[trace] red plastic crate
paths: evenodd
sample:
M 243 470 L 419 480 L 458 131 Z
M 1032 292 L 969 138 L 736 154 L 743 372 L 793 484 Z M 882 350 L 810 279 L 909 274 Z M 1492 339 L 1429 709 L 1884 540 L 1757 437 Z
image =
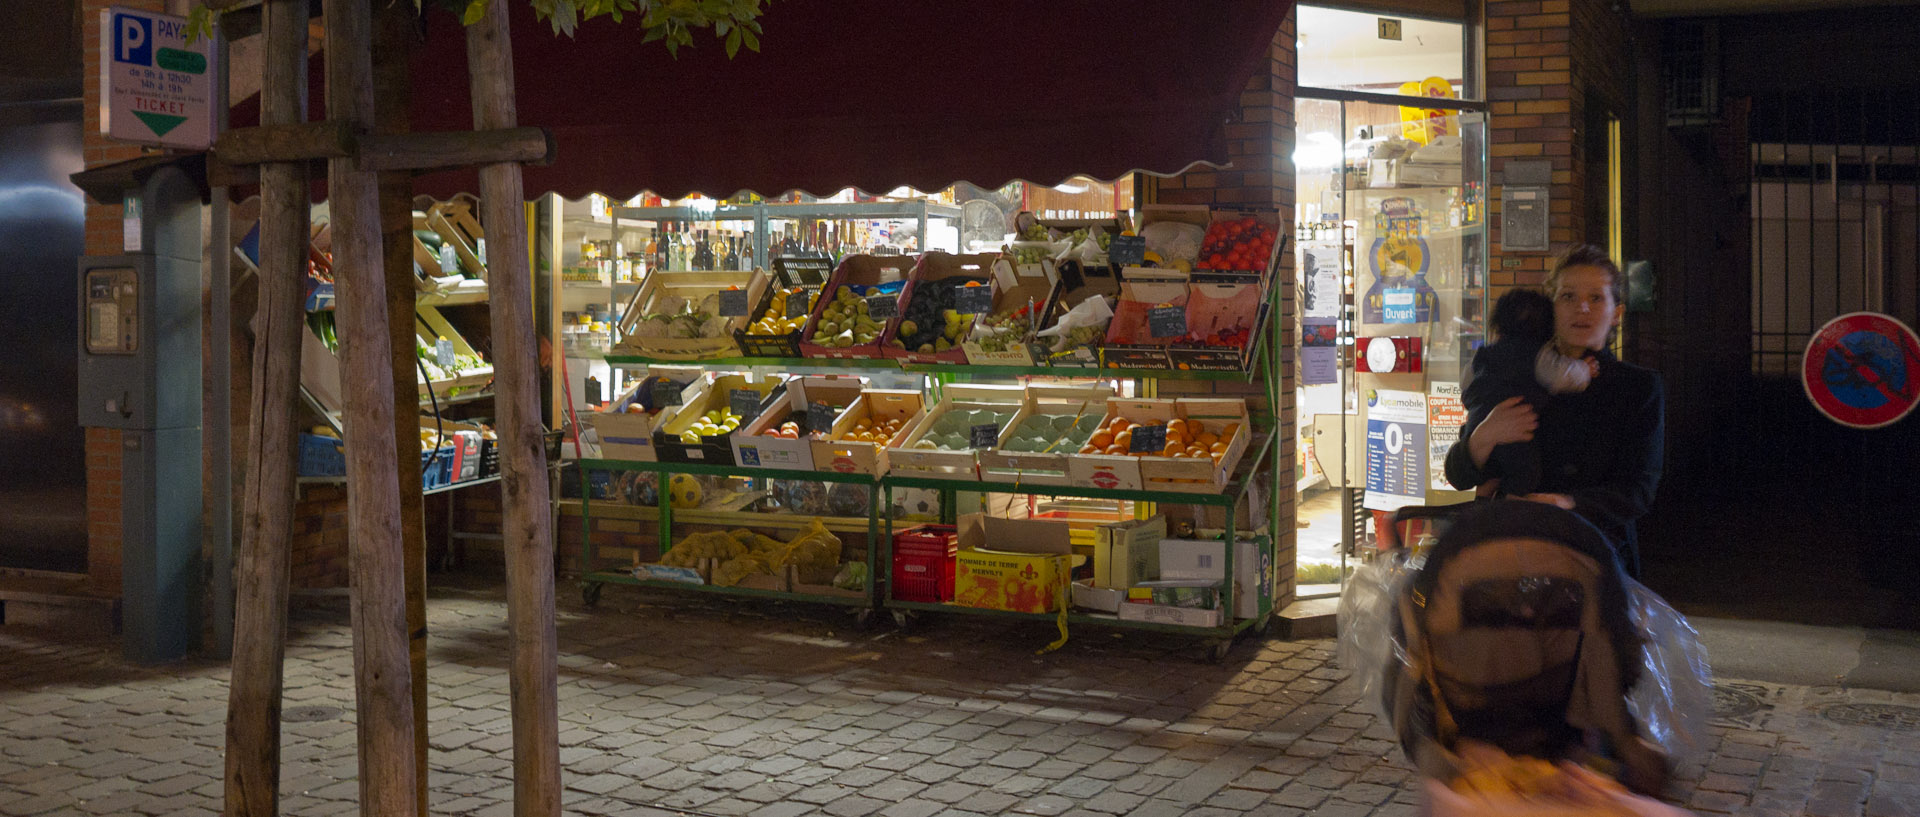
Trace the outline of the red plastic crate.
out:
M 950 525 L 920 525 L 895 534 L 893 541 L 891 592 L 893 600 L 938 603 L 953 600 L 955 584 L 955 560 L 957 552 L 957 527 Z

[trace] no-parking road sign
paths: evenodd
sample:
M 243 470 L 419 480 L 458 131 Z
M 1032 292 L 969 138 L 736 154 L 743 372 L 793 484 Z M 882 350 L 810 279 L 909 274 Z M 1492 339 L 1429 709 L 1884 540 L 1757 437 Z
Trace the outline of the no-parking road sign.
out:
M 1920 392 L 1920 340 L 1912 330 L 1897 320 L 1879 313 L 1857 312 L 1834 318 L 1811 338 L 1804 356 L 1801 374 L 1806 392 L 1814 405 L 1831 419 L 1846 426 L 1865 429 L 1878 428 L 1897 422 L 1913 409 Z

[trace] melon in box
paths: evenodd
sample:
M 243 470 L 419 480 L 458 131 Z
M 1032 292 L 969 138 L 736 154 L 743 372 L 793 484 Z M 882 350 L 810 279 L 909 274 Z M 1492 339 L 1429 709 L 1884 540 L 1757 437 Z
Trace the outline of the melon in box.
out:
M 1068 461 L 1088 440 L 1104 419 L 1106 401 L 1111 397 L 1111 387 L 1072 387 L 1035 385 L 1029 388 L 1023 406 L 1003 435 L 999 447 L 979 452 L 981 479 L 988 481 L 1059 485 L 1068 483 Z
M 658 271 L 649 275 L 621 317 L 619 350 L 629 353 L 670 360 L 699 360 L 734 356 L 738 351 L 734 333 L 750 325 L 752 308 L 764 301 L 770 279 L 764 271 Z M 729 297 L 721 293 L 732 290 L 746 292 L 739 316 L 722 315 Z
M 729 438 L 743 420 L 736 421 L 728 428 L 724 418 L 732 416 L 729 400 L 732 391 L 747 390 L 757 392 L 761 399 L 761 409 L 764 414 L 766 400 L 777 383 L 774 379 L 749 380 L 746 374 L 713 374 L 706 376 L 688 388 L 683 399 L 683 405 L 654 430 L 654 443 L 659 461 L 713 464 L 733 464 L 733 450 Z M 713 432 L 706 431 L 704 423 L 721 423 Z
M 991 297 L 991 273 L 998 256 L 991 254 L 956 255 L 942 252 L 931 252 L 922 256 L 900 299 L 901 318 L 890 326 L 882 342 L 882 353 L 887 357 L 915 362 L 960 364 L 967 361 L 962 345 L 981 313 L 966 303 L 962 290 L 986 288 Z M 993 304 L 990 300 L 986 308 L 990 312 Z
M 800 349 L 805 357 L 871 359 L 883 357 L 880 343 L 895 318 L 871 318 L 869 297 L 892 296 L 896 305 L 916 262 L 910 256 L 884 257 L 852 254 L 842 260 L 823 290 L 803 332 Z
M 942 389 L 941 398 L 888 452 L 890 472 L 903 476 L 963 480 L 979 480 L 977 450 L 973 443 L 973 429 L 989 425 L 995 426 L 994 443 L 984 448 L 995 447 L 1024 402 L 1024 390 L 1018 386 L 954 384 Z
M 795 470 L 814 470 L 813 441 L 825 439 L 830 429 L 813 429 L 808 426 L 808 406 L 816 401 L 843 408 L 851 406 L 862 392 L 867 379 L 855 376 L 831 375 L 794 377 L 788 380 L 763 411 L 730 439 L 736 464 L 744 468 L 765 468 Z
M 990 312 L 979 321 L 962 346 L 968 363 L 978 365 L 1032 366 L 1045 364 L 1045 360 L 1036 358 L 1030 343 L 1035 332 L 1043 326 L 1060 280 L 1052 260 L 1017 265 L 1002 257 L 992 267 L 993 304 Z
M 815 470 L 843 473 L 862 473 L 877 476 L 887 473 L 890 467 L 889 446 L 899 443 L 923 415 L 923 398 L 918 390 L 866 390 L 840 414 L 828 439 L 811 441 Z M 888 436 L 883 430 L 888 427 L 897 429 Z
M 1069 529 L 1065 523 L 1035 520 L 1012 520 L 973 514 L 962 517 L 959 523 L 960 549 L 956 555 L 954 603 L 964 606 L 1029 613 L 1049 613 L 1063 608 L 1069 601 L 1069 581 L 1073 558 Z

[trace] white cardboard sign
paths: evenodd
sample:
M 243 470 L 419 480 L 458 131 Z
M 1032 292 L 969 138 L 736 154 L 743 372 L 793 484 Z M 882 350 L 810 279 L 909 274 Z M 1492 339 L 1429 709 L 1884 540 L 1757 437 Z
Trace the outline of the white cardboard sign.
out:
M 101 12 L 102 132 L 116 139 L 192 149 L 210 148 L 214 137 L 215 107 L 215 82 L 219 69 L 219 57 L 212 38 L 203 37 L 188 45 L 186 18 L 113 6 Z

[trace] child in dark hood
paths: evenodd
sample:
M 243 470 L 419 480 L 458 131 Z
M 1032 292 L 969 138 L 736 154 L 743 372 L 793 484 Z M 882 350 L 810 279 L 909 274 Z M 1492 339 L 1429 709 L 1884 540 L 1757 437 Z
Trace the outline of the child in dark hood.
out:
M 1518 396 L 1538 412 L 1544 408 L 1553 395 L 1584 391 L 1598 366 L 1594 359 L 1563 356 L 1551 341 L 1554 331 L 1553 301 L 1537 290 L 1521 288 L 1508 291 L 1497 300 L 1488 323 L 1495 340 L 1477 352 L 1472 362 L 1473 377 L 1462 397 L 1470 417 L 1485 417 L 1499 403 Z M 1496 492 L 1518 497 L 1535 492 L 1541 481 L 1540 457 L 1532 441 L 1496 445 L 1488 461 L 1486 475 L 1499 481 L 1482 483 L 1482 494 Z

